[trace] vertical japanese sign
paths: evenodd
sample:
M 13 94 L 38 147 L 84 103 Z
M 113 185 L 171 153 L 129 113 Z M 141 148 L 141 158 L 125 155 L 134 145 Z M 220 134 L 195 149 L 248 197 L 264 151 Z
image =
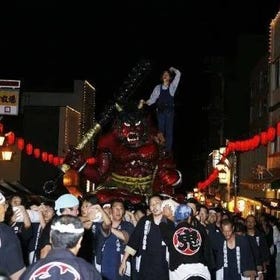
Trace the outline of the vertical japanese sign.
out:
M 18 115 L 19 102 L 20 82 L 19 80 L 1 80 L 0 78 L 0 115 Z

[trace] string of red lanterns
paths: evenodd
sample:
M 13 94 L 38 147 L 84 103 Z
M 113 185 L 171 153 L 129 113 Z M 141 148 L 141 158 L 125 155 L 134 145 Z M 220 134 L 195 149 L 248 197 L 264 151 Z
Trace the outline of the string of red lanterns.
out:
M 240 152 L 244 152 L 251 151 L 257 148 L 261 145 L 266 145 L 274 140 L 276 136 L 279 137 L 280 135 L 280 122 L 276 123 L 276 128 L 271 126 L 265 131 L 263 131 L 256 135 L 248 139 L 239 141 L 229 141 L 227 142 L 225 152 L 223 153 L 221 161 L 223 161 L 227 156 L 233 152 L 237 151 Z M 200 191 L 204 190 L 215 181 L 218 177 L 219 173 L 218 169 L 215 168 L 206 180 L 198 182 L 197 186 Z
M 43 151 L 39 148 L 34 146 L 31 142 L 26 142 L 26 140 L 22 137 L 16 137 L 14 133 L 14 132 L 11 131 L 5 134 L 5 139 L 8 146 L 16 144 L 18 149 L 22 152 L 24 151 L 27 155 L 32 156 L 32 155 L 37 159 L 41 160 L 46 163 L 53 164 L 54 166 L 58 166 L 63 164 L 65 158 L 54 155 L 54 154 Z M 97 161 L 94 157 L 90 157 L 86 159 L 88 165 L 89 164 L 93 164 Z M 0 133 L 3 133 L 4 129 L 4 125 L 0 122 Z
M 18 149 L 22 151 L 25 150 L 26 154 L 31 156 L 32 154 L 36 159 L 40 159 L 44 162 L 49 162 L 47 163 L 52 164 L 55 166 L 63 165 L 64 159 L 63 157 L 55 156 L 54 154 L 43 151 L 42 152 L 40 148 L 34 148 L 32 143 L 27 143 L 25 146 L 25 141 L 24 139 L 20 137 L 21 138 L 17 138 L 17 145 Z M 96 160 L 94 157 L 90 157 L 86 159 L 87 163 L 88 164 L 92 165 L 95 164 Z
M 236 151 L 240 152 L 244 152 L 249 151 L 256 149 L 260 145 L 266 145 L 270 142 L 274 141 L 275 137 L 280 135 L 280 122 L 278 122 L 275 128 L 271 126 L 265 131 L 259 133 L 248 139 L 239 141 L 228 141 L 226 147 L 225 151 L 222 156 L 222 160 L 226 158 L 229 154 Z M 32 154 L 36 159 L 40 159 L 44 162 L 47 162 L 56 166 L 62 165 L 64 161 L 64 157 L 59 157 L 45 151 L 43 151 L 39 148 L 34 148 L 33 144 L 29 143 L 25 144 L 26 141 L 21 137 L 16 138 L 15 134 L 12 131 L 4 135 L 7 137 L 7 141 L 8 145 L 13 145 L 17 138 L 17 146 L 20 151 L 25 150 L 26 154 L 31 156 Z M 217 178 L 219 173 L 218 169 L 215 168 L 205 181 L 198 182 L 197 186 L 199 190 L 203 190 L 213 183 Z M 94 157 L 86 158 L 87 164 L 95 164 L 96 160 Z M 2 123 L 0 123 L 0 131 L 4 132 L 4 127 Z

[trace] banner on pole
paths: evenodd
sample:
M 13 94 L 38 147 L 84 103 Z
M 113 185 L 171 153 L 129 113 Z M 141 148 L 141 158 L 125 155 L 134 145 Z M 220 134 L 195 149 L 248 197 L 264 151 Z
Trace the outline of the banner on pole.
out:
M 0 115 L 18 115 L 19 101 L 20 85 L 20 81 L 18 80 L 0 80 Z

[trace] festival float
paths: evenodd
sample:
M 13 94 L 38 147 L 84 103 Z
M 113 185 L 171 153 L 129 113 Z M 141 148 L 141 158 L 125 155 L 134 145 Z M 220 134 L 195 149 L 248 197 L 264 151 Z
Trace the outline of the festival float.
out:
M 150 71 L 151 65 L 148 61 L 141 61 L 132 71 L 122 87 L 116 99 L 106 106 L 99 120 L 83 137 L 76 147 L 71 147 L 66 155 L 63 163 L 61 167 L 62 174 L 75 173 L 91 182 L 96 186 L 94 192 L 102 203 L 107 203 L 114 199 L 122 199 L 133 204 L 141 203 L 151 194 L 158 193 L 170 197 L 182 197 L 183 195 L 177 195 L 175 190 L 181 183 L 181 175 L 180 171 L 176 169 L 176 165 L 173 159 L 164 152 L 164 139 L 152 122 L 144 107 L 142 101 L 136 102 L 129 99 L 138 86 L 142 83 L 148 72 Z M 93 161 L 90 165 L 83 155 L 83 149 L 87 144 L 91 140 L 98 135 L 98 138 Z M 65 186 L 69 192 L 77 196 L 83 196 L 83 191 L 77 186 L 68 188 L 67 183 Z M 102 128 L 110 123 L 111 127 L 108 133 L 103 133 Z

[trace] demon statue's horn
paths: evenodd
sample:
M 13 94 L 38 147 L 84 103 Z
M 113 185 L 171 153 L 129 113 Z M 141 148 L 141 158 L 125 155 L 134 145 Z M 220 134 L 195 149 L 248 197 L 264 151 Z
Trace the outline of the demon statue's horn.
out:
M 94 124 L 94 127 L 89 130 L 82 138 L 75 148 L 77 150 L 82 150 L 89 141 L 98 134 L 102 127 L 108 123 L 112 119 L 114 110 L 118 110 L 122 108 L 118 103 L 123 103 L 134 93 L 138 86 L 142 83 L 144 79 L 151 70 L 151 63 L 146 60 L 140 60 L 137 64 L 132 70 L 129 74 L 127 78 L 123 83 L 121 87 L 118 92 L 117 97 L 115 101 L 107 105 L 101 115 L 99 122 Z M 61 167 L 61 169 L 64 173 L 71 168 L 70 167 L 69 163 L 65 162 Z

